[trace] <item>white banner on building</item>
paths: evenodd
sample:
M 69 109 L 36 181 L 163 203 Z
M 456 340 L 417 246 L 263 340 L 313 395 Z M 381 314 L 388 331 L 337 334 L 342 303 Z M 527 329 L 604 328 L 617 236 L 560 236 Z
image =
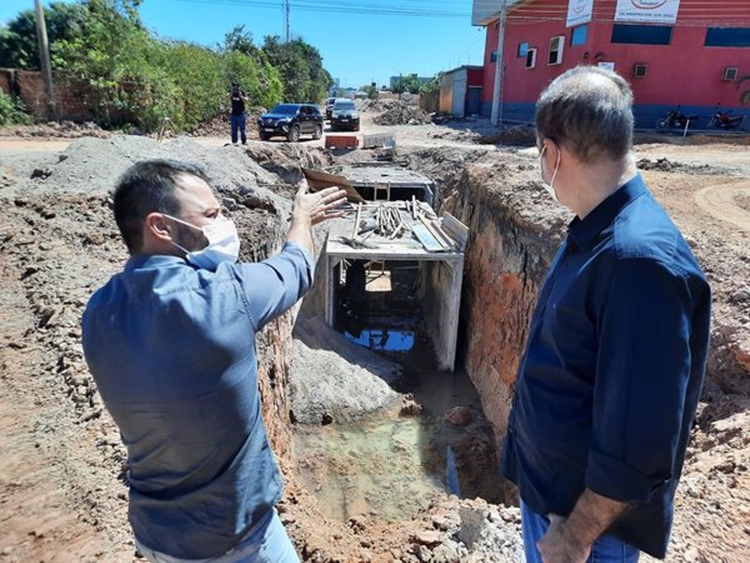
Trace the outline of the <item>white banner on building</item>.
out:
M 569 0 L 568 10 L 566 23 L 566 27 L 572 27 L 584 24 L 591 21 L 592 17 L 593 4 L 594 0 Z
M 618 0 L 616 8 L 615 21 L 622 22 L 630 22 L 653 23 L 673 24 L 677 21 L 677 16 L 680 0 Z

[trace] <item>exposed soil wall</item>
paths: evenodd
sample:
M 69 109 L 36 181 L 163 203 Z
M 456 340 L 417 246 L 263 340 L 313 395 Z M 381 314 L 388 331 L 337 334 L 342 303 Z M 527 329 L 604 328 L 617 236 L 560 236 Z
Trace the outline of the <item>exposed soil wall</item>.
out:
M 461 348 L 466 369 L 481 396 L 485 414 L 492 423 L 499 440 L 504 436 L 514 382 L 534 306 L 548 266 L 560 241 L 567 215 L 554 204 L 538 185 L 531 158 L 527 167 L 516 155 L 495 154 L 468 165 L 463 175 L 454 185 L 446 207 L 470 228 L 470 237 L 465 256 L 465 271 L 461 309 Z

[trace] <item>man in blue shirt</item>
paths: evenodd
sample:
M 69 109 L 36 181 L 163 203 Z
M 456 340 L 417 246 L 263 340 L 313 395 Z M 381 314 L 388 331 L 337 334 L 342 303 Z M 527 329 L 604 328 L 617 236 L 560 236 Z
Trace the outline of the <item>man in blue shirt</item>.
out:
M 703 380 L 708 344 L 710 316 L 710 291 L 699 265 L 676 227 L 649 192 L 637 172 L 632 151 L 632 93 L 627 83 L 615 73 L 591 66 L 574 68 L 553 81 L 537 102 L 536 124 L 542 179 L 553 196 L 576 215 L 547 275 L 531 324 L 527 347 L 519 369 L 502 460 L 502 473 L 519 485 L 526 556 L 529 562 L 580 563 L 587 561 L 635 562 L 642 551 L 659 558 L 665 557 L 672 522 L 673 500 Z
M 304 185 L 296 195 L 288 240 L 279 254 L 260 263 L 236 263 L 240 243 L 234 223 L 223 216 L 204 172 L 198 167 L 174 161 L 155 160 L 136 163 L 121 177 L 114 195 L 114 216 L 131 256 L 124 269 L 93 295 L 83 316 L 83 344 L 86 360 L 105 404 L 117 424 L 128 450 L 129 516 L 139 550 L 151 561 L 175 563 L 186 561 L 297 563 L 298 558 L 274 508 L 282 492 L 281 477 L 262 423 L 254 337 L 264 324 L 291 308 L 312 285 L 314 267 L 312 225 L 337 214 L 333 209 L 345 201 L 344 192 L 332 187 L 310 195 Z

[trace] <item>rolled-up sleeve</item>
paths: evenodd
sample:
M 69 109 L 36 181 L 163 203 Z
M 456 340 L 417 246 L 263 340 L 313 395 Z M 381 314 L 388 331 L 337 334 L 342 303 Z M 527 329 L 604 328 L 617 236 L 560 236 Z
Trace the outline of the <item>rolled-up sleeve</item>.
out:
M 315 263 L 311 254 L 296 243 L 286 242 L 278 254 L 262 262 L 250 264 L 239 264 L 234 267 L 249 309 L 249 313 L 256 330 L 291 308 L 313 285 Z
M 586 486 L 598 494 L 623 502 L 648 502 L 652 494 L 672 478 L 682 430 L 686 392 L 691 371 L 691 355 L 690 346 L 693 299 L 687 279 L 678 272 L 655 260 L 644 258 L 630 258 L 618 262 L 599 315 L 598 332 L 599 346 L 594 387 L 593 430 L 585 479 Z

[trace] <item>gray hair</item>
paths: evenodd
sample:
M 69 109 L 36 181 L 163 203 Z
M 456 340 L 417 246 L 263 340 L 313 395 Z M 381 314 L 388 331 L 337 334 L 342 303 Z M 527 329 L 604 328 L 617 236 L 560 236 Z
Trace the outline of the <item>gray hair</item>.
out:
M 578 66 L 557 77 L 541 94 L 536 107 L 536 131 L 539 144 L 545 137 L 565 147 L 582 162 L 587 164 L 604 159 L 620 160 L 628 154 L 632 148 L 634 119 L 632 111 L 633 93 L 627 82 L 615 72 L 592 66 Z

